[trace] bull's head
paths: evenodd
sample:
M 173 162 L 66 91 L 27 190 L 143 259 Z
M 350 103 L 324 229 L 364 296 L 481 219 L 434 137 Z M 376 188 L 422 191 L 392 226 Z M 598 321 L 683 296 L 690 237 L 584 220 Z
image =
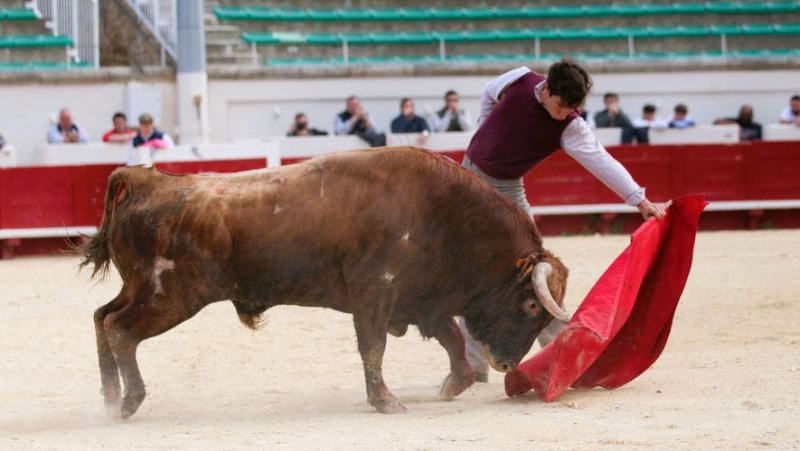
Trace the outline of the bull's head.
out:
M 514 368 L 530 349 L 534 341 L 542 330 L 555 318 L 565 322 L 569 320 L 569 315 L 563 308 L 563 303 L 568 275 L 568 270 L 563 263 L 546 250 L 540 256 L 532 256 L 518 262 L 518 275 L 511 284 L 501 289 L 492 296 L 469 309 L 465 317 L 469 331 L 475 338 L 483 343 L 485 355 L 491 366 L 497 371 L 506 372 Z

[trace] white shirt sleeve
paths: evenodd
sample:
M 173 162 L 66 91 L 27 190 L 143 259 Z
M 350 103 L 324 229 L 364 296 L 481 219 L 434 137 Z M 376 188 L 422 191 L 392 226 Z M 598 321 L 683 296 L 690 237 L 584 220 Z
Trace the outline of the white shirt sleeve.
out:
M 346 135 L 350 133 L 351 127 L 350 120 L 346 121 L 342 120 L 338 113 L 335 117 L 334 126 L 334 130 L 336 135 Z
M 519 67 L 503 74 L 487 83 L 481 95 L 480 108 L 480 115 L 478 119 L 479 126 L 483 121 L 494 108 L 499 100 L 500 93 L 510 84 L 530 71 L 527 67 Z
M 781 121 L 791 122 L 795 122 L 795 118 L 791 112 L 791 108 L 787 106 L 781 111 L 780 118 Z
M 616 160 L 611 156 L 593 134 L 588 124 L 581 118 L 577 118 L 568 125 L 561 137 L 561 144 L 564 151 L 578 162 L 613 191 L 630 206 L 636 206 L 645 199 L 644 189 L 635 182 L 629 172 Z
M 170 149 L 175 147 L 175 144 L 173 140 L 170 135 L 165 132 L 163 132 L 163 139 L 162 139 L 167 145 Z
M 64 138 L 56 126 L 52 126 L 48 131 L 47 138 L 48 143 L 64 143 Z

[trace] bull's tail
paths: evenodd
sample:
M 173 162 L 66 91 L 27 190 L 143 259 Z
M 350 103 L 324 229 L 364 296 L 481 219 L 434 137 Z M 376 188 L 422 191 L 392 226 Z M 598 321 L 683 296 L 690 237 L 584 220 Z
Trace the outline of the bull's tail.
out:
M 104 213 L 101 225 L 97 233 L 92 237 L 85 236 L 85 240 L 83 244 L 77 247 L 77 252 L 84 257 L 79 266 L 79 270 L 91 264 L 93 265 L 92 279 L 100 272 L 101 279 L 105 277 L 109 269 L 111 260 L 109 251 L 108 234 L 117 199 L 120 191 L 126 188 L 127 168 L 123 168 L 115 171 L 110 177 L 105 199 Z

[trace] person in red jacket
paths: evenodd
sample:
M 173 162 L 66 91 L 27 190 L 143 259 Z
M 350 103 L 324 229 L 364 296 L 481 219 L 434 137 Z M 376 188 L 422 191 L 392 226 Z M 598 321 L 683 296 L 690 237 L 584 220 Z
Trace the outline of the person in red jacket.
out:
M 127 119 L 124 113 L 118 112 L 112 117 L 113 129 L 104 134 L 102 138 L 103 142 L 123 144 L 129 144 L 136 135 L 135 131 L 129 129 L 127 125 Z

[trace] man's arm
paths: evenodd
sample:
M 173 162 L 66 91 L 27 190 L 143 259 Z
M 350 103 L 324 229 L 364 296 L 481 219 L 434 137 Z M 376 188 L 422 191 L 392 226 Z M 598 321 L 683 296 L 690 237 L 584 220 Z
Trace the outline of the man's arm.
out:
M 346 121 L 342 120 L 340 116 L 336 114 L 334 124 L 334 131 L 336 135 L 348 135 L 352 128 L 352 124 L 350 121 Z
M 637 207 L 645 219 L 655 216 L 659 219 L 663 218 L 665 211 L 664 205 L 651 203 L 645 196 L 645 190 L 636 183 L 628 171 L 616 160 L 610 155 L 594 136 L 588 124 L 582 118 L 577 118 L 568 125 L 562 136 L 561 142 L 563 150 L 576 160 L 613 191 L 629 205 Z
M 47 138 L 48 143 L 64 143 L 64 136 L 61 134 L 56 126 L 52 126 L 48 131 Z
M 460 110 L 457 115 L 458 121 L 462 131 L 468 131 L 472 129 L 472 123 L 471 118 L 469 114 L 466 110 Z
M 488 82 L 481 95 L 480 107 L 481 113 L 478 122 L 479 126 L 482 122 L 494 108 L 496 104 L 500 101 L 505 90 L 509 85 L 530 71 L 527 67 L 521 67 L 512 70 Z

